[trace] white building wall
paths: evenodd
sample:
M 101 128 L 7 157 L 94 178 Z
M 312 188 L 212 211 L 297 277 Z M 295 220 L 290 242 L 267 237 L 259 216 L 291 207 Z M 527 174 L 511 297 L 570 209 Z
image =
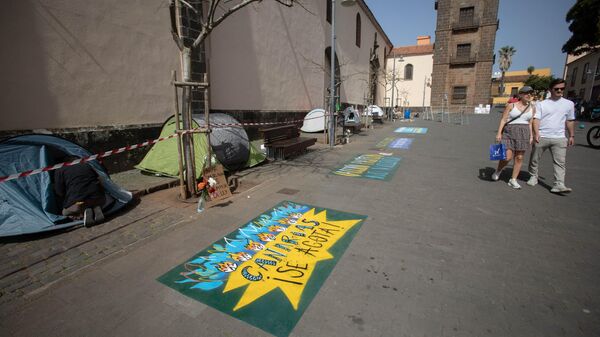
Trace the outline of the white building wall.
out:
M 0 109 L 2 116 L 0 131 L 57 128 L 107 127 L 161 123 L 173 112 L 173 89 L 171 85 L 171 70 L 180 70 L 179 52 L 171 36 L 168 4 L 165 0 L 129 1 L 105 0 L 82 3 L 72 0 L 42 0 L 38 1 L 8 1 L 0 14 L 0 36 L 5 45 L 0 57 Z M 329 83 L 325 78 L 325 49 L 330 43 L 330 25 L 326 20 L 326 1 L 304 1 L 304 5 L 312 14 L 300 6 L 290 8 L 279 5 L 274 1 L 264 1 L 235 13 L 217 27 L 209 39 L 208 48 L 210 57 L 212 110 L 301 111 L 323 106 L 325 85 Z M 342 102 L 361 104 L 366 91 L 370 53 L 376 29 L 361 5 L 342 7 L 337 1 L 338 56 L 342 66 Z M 362 13 L 362 43 L 360 49 L 354 45 L 356 12 Z M 385 41 L 379 32 L 379 59 L 383 64 Z
M 430 106 L 431 89 L 427 84 L 431 82 L 431 76 L 433 68 L 433 54 L 425 54 L 427 55 L 404 56 L 400 59 L 400 55 L 390 55 L 387 64 L 387 72 L 386 97 L 389 98 L 390 106 L 417 107 L 426 106 Z M 412 80 L 405 80 L 405 67 L 409 64 L 413 64 L 413 76 Z M 395 62 L 395 70 L 396 76 L 394 98 L 392 102 L 392 76 Z
M 566 89 L 565 96 L 571 98 L 578 98 L 578 99 L 586 102 L 598 100 L 600 93 L 600 52 L 596 52 L 572 59 L 571 63 L 567 63 L 565 80 L 566 82 Z M 587 74 L 585 82 L 582 81 L 586 65 L 587 63 Z M 573 82 L 573 71 L 578 70 Z
M 0 13 L 0 39 L 3 43 L 3 49 L 0 55 L 0 110 L 2 120 L 0 130 L 14 130 L 161 123 L 172 113 L 173 90 L 170 84 L 170 71 L 179 69 L 178 51 L 169 31 L 169 11 L 164 0 L 149 0 L 142 3 L 138 2 L 112 0 L 84 2 L 71 0 L 66 1 L 45 0 L 41 1 L 6 1 Z
M 211 108 L 217 110 L 285 111 L 308 110 L 324 106 L 325 88 L 329 86 L 329 65 L 326 61 L 325 51 L 330 45 L 331 26 L 326 20 L 326 1 L 303 3 L 314 15 L 299 6 L 289 8 L 278 5 L 274 2 L 263 2 L 233 15 L 213 32 L 210 38 Z M 361 6 L 343 7 L 338 2 L 336 8 L 336 26 L 337 36 L 336 51 L 341 68 L 341 101 L 352 104 L 364 104 L 364 97 L 367 92 L 370 50 L 373 45 L 376 29 L 363 10 Z M 355 45 L 355 32 L 356 12 L 361 14 L 361 47 Z M 378 32 L 378 55 L 383 68 L 385 59 L 384 48 L 390 48 Z M 383 102 L 383 85 L 378 90 L 379 95 L 378 102 Z

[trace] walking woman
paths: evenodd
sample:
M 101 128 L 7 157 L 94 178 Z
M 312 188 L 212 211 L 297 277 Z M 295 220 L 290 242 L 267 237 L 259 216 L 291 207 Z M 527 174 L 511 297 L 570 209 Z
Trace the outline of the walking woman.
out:
M 506 149 L 506 160 L 499 161 L 496 171 L 492 175 L 492 180 L 497 181 L 503 168 L 514 158 L 514 164 L 511 178 L 508 182 L 509 186 L 515 189 L 520 189 L 521 187 L 516 180 L 520 171 L 525 153 L 530 147 L 533 140 L 532 125 L 533 117 L 535 114 L 535 106 L 531 102 L 533 93 L 533 89 L 529 86 L 524 86 L 519 91 L 519 102 L 507 104 L 500 121 L 496 138 L 496 142 L 502 142 Z

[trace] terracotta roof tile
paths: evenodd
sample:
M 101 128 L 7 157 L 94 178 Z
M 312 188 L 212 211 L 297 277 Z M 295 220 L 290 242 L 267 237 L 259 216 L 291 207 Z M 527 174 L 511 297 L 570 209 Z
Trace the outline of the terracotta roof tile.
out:
M 418 45 L 398 47 L 392 49 L 392 53 L 394 53 L 397 55 L 407 55 L 405 56 L 412 55 L 416 55 L 433 54 L 433 49 L 434 45 L 432 44 L 428 44 L 430 45 Z

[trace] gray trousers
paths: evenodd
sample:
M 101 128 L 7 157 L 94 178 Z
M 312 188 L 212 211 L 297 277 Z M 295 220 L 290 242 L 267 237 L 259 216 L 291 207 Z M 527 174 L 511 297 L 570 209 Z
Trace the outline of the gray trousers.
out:
M 564 184 L 565 173 L 566 169 L 566 156 L 568 140 L 565 138 L 540 138 L 539 143 L 535 143 L 532 149 L 529 165 L 529 173 L 537 178 L 538 174 L 539 162 L 544 152 L 549 149 L 553 159 L 554 181 L 555 185 Z

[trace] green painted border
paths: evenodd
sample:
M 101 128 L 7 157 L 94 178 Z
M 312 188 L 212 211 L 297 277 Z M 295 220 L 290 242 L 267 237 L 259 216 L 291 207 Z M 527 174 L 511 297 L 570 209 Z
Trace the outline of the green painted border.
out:
M 247 306 L 235 312 L 232 310 L 246 287 L 236 289 L 224 294 L 222 293 L 223 285 L 214 290 L 208 291 L 189 289 L 189 284 L 178 284 L 173 281 L 180 278 L 179 273 L 184 270 L 181 263 L 157 279 L 161 283 L 187 296 L 210 306 L 233 317 L 237 318 L 278 337 L 287 337 L 291 332 L 345 251 L 364 222 L 367 216 L 314 206 L 299 202 L 283 201 L 262 213 L 250 221 L 257 220 L 263 214 L 269 214 L 276 208 L 286 203 L 290 203 L 315 208 L 315 213 L 327 210 L 327 220 L 339 220 L 362 219 L 351 229 L 333 246 L 328 250 L 335 258 L 318 262 L 314 271 L 305 287 L 302 298 L 298 306 L 298 310 L 294 310 L 283 293 L 278 289 L 274 290 Z M 189 261 L 198 256 L 206 254 L 211 245 L 185 261 Z M 225 236 L 227 237 L 237 234 L 237 229 Z M 212 243 L 221 243 L 222 239 Z
M 334 172 L 342 168 L 358 157 L 358 156 L 365 155 L 364 153 L 355 156 L 350 160 L 346 162 L 342 165 L 337 167 L 329 172 L 329 175 L 346 178 L 356 178 L 372 180 L 377 181 L 390 181 L 393 177 L 398 169 L 402 160 L 402 157 L 396 156 L 382 156 L 385 157 L 391 157 L 398 158 L 399 160 L 397 165 L 392 169 L 389 172 L 384 179 L 376 179 L 362 176 L 362 175 L 358 177 L 349 177 L 341 175 L 335 174 Z M 392 149 L 390 150 L 394 150 L 396 149 Z

